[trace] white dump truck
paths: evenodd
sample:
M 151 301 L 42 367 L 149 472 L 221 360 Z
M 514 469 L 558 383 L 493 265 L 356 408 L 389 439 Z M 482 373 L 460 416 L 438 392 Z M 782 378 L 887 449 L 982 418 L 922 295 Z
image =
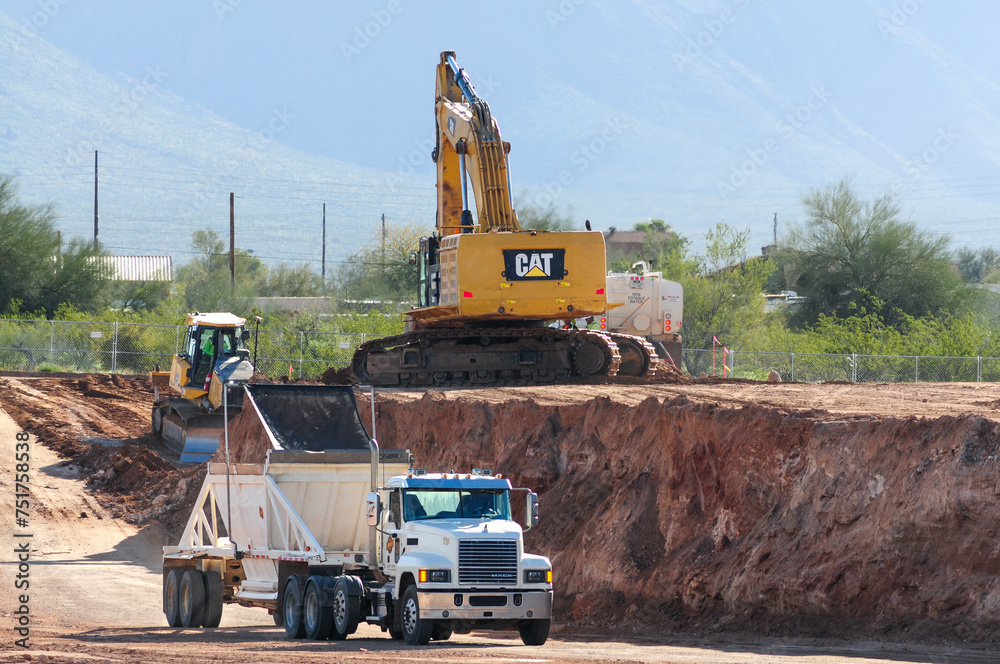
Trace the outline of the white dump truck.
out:
M 207 475 L 179 544 L 163 548 L 163 609 L 170 626 L 217 628 L 226 602 L 267 609 L 289 638 L 345 639 L 364 621 L 416 646 L 476 629 L 517 629 L 525 645 L 542 645 L 548 637 L 552 603 L 552 567 L 548 558 L 524 552 L 522 531 L 538 523 L 538 501 L 534 492 L 514 489 L 509 480 L 485 470 L 431 474 L 412 469 L 409 451 L 381 450 L 362 425 L 351 388 L 336 386 L 247 385 L 238 428 L 246 437 L 259 430 L 261 463 L 209 463 Z M 513 519 L 511 495 L 523 491 L 525 529 Z
M 681 329 L 683 324 L 683 288 L 680 283 L 664 279 L 662 273 L 650 271 L 645 262 L 640 261 L 632 265 L 632 269 L 641 268 L 638 273 L 619 273 L 609 272 L 607 278 L 607 297 L 609 305 L 606 324 L 609 331 L 642 337 L 653 345 L 661 359 L 670 360 L 680 369 L 682 345 Z

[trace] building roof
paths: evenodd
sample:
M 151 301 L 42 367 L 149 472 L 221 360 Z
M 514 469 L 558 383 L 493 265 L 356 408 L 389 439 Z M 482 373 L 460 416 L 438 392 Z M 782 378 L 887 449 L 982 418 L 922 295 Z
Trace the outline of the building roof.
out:
M 173 256 L 102 256 L 97 259 L 111 269 L 111 278 L 116 281 L 173 281 Z

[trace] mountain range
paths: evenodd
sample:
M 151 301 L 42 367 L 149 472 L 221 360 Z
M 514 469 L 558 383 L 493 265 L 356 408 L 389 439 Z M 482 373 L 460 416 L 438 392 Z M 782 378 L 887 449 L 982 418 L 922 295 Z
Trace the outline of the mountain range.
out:
M 441 50 L 453 49 L 511 143 L 511 180 L 521 202 L 558 208 L 601 229 L 659 217 L 695 242 L 718 221 L 751 229 L 751 252 L 804 217 L 801 195 L 851 176 L 862 197 L 894 192 L 904 215 L 929 232 L 949 234 L 955 246 L 990 246 L 1000 213 L 1000 58 L 990 44 L 1000 8 L 982 0 L 947 6 L 927 0 L 847 0 L 834 4 L 768 0 L 558 0 L 410 5 L 403 0 L 350 3 L 298 2 L 279 9 L 233 0 L 175 2 L 52 0 L 53 16 L 44 15 L 41 0 L 10 0 L 0 16 L 0 172 L 14 174 L 29 201 L 54 201 L 66 232 L 86 236 L 93 232 L 93 151 L 100 150 L 101 240 L 116 252 L 175 253 L 183 263 L 191 229 L 210 227 L 228 233 L 228 192 L 236 191 L 237 244 L 269 260 L 306 260 L 319 270 L 321 205 L 327 202 L 329 260 L 342 259 L 375 238 L 383 212 L 390 223 L 433 224 L 433 69 Z

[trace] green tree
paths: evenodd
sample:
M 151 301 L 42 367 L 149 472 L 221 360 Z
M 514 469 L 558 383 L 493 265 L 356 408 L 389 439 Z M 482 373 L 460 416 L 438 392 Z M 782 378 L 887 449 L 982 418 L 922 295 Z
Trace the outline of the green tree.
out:
M 554 231 L 577 230 L 577 225 L 572 216 L 571 210 L 561 214 L 552 203 L 547 208 L 541 208 L 529 202 L 526 195 L 522 194 L 513 204 L 521 227 L 527 230 L 539 230 Z
M 916 224 L 899 220 L 899 208 L 891 193 L 864 202 L 851 191 L 849 178 L 828 189 L 812 191 L 803 198 L 808 218 L 804 223 L 792 227 L 779 254 L 791 287 L 807 299 L 796 309 L 796 323 L 802 327 L 818 322 L 820 313 L 846 319 L 859 309 L 873 310 L 876 300 L 885 304 L 882 314 L 887 325 L 899 324 L 903 314 L 916 317 L 963 311 L 973 296 L 952 266 L 947 237 L 933 237 L 917 229 Z
M 296 266 L 291 266 L 283 262 L 274 267 L 268 268 L 260 290 L 259 295 L 267 297 L 317 297 L 323 295 L 325 290 L 321 275 L 312 270 L 305 262 Z
M 397 311 L 407 307 L 416 300 L 419 276 L 417 265 L 411 261 L 411 255 L 418 251 L 420 237 L 428 232 L 413 224 L 405 225 L 391 224 L 386 227 L 384 239 L 380 228 L 373 228 L 367 248 L 350 256 L 341 263 L 335 278 L 336 289 L 344 309 L 351 312 L 384 311 Z
M 9 313 L 14 311 L 43 312 L 50 317 L 61 303 L 71 303 L 80 310 L 95 311 L 107 304 L 108 267 L 96 258 L 102 254 L 92 243 L 76 239 L 61 247 L 59 235 L 55 228 L 55 213 L 51 206 L 34 207 L 22 205 L 18 200 L 15 186 L 10 178 L 0 176 L 0 313 Z
M 267 270 L 262 261 L 245 250 L 235 249 L 235 284 L 231 280 L 229 253 L 225 243 L 214 230 L 197 230 L 192 233 L 192 248 L 198 256 L 178 271 L 178 289 L 182 293 L 185 307 L 190 311 L 227 311 L 238 314 L 249 310 L 254 298 L 258 295 L 266 278 Z
M 759 325 L 764 316 L 763 309 L 762 287 L 775 267 L 771 261 L 762 257 L 745 258 L 750 235 L 749 228 L 741 231 L 720 222 L 706 234 L 706 250 L 704 256 L 693 259 L 684 258 L 678 261 L 686 273 L 674 278 L 684 286 L 684 323 L 682 331 L 685 346 L 691 348 L 712 348 L 713 336 L 730 346 L 742 345 L 747 339 L 749 333 Z
M 975 284 L 982 283 L 993 283 L 996 279 L 998 268 L 1000 268 L 1000 253 L 994 247 L 987 247 L 976 250 L 966 247 L 958 249 L 956 256 L 956 262 L 962 279 L 966 282 Z

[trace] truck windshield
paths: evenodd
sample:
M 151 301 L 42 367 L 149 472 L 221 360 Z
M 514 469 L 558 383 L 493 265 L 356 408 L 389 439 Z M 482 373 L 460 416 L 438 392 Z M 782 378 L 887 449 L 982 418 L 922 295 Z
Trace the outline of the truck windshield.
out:
M 433 519 L 453 519 L 457 518 L 476 519 L 491 519 L 511 520 L 508 491 L 503 489 L 485 490 L 422 489 L 409 489 L 404 492 L 404 517 L 406 521 Z

